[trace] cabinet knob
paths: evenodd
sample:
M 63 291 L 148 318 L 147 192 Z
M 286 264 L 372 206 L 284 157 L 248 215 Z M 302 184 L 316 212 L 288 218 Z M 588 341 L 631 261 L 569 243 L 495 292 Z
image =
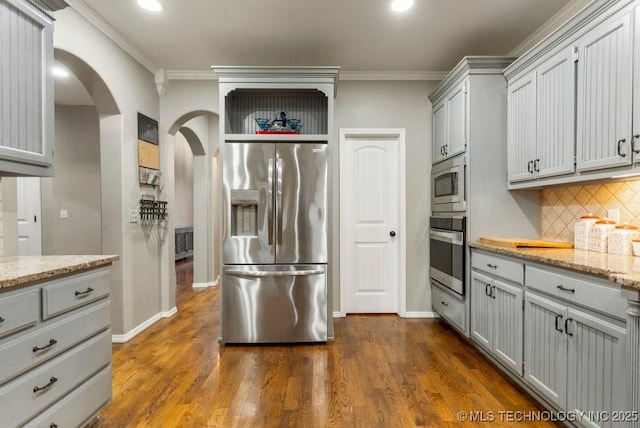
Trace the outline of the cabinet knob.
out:
M 392 230 L 392 232 L 391 230 L 389 234 L 391 237 L 395 237 L 396 236 L 396 232 Z

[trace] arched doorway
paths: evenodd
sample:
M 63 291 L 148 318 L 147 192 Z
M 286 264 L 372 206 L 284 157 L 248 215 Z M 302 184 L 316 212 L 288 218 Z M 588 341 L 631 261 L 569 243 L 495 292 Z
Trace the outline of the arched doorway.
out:
M 192 171 L 193 207 L 193 288 L 199 288 L 217 285 L 219 272 L 217 265 L 218 252 L 215 239 L 216 233 L 215 228 L 216 222 L 215 195 L 217 171 L 213 156 L 218 146 L 218 115 L 208 111 L 193 111 L 183 115 L 175 121 L 168 131 L 168 140 L 174 142 L 172 146 L 175 150 L 175 142 L 177 138 L 184 138 L 188 144 L 193 157 Z M 174 202 L 176 199 L 176 190 L 174 186 Z M 175 231 L 175 222 L 173 227 Z

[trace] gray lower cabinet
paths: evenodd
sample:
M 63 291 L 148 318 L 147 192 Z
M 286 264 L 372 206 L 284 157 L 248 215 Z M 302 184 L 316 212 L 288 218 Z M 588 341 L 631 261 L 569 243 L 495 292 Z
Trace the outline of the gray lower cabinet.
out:
M 111 401 L 111 347 L 110 266 L 88 270 L 14 288 L 0 292 L 0 402 L 0 426 L 76 427 L 89 423 L 99 410 Z M 8 327 L 4 332 L 3 325 Z
M 558 408 L 584 414 L 581 424 L 587 426 L 613 426 L 608 422 L 591 421 L 600 412 L 607 412 L 610 416 L 615 411 L 625 410 L 625 395 L 624 356 L 626 331 L 620 324 L 589 311 L 576 308 L 558 299 L 527 290 L 525 294 L 525 382 Z
M 502 280 L 474 271 L 471 277 L 471 337 L 477 342 L 491 352 L 493 356 L 515 373 L 522 375 L 522 332 L 523 314 L 522 310 L 523 292 L 522 287 L 512 285 Z

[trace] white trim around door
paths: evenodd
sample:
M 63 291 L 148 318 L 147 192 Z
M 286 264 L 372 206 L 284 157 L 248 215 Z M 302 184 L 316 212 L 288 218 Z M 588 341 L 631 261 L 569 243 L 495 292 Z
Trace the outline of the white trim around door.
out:
M 359 128 L 355 129 L 339 129 L 340 167 L 340 174 L 341 180 L 348 175 L 345 157 L 346 151 L 346 146 L 350 143 L 367 139 L 383 139 L 398 144 L 398 163 L 397 167 L 398 177 L 398 221 L 396 238 L 398 245 L 398 262 L 397 277 L 398 285 L 397 314 L 402 317 L 407 317 L 406 306 L 406 195 L 406 179 L 405 166 L 406 162 L 405 141 L 405 129 L 397 128 Z M 345 304 L 347 297 L 347 268 L 345 260 L 348 251 L 345 236 L 347 227 L 344 220 L 346 218 L 347 196 L 341 185 L 340 192 L 340 310 L 334 312 L 334 316 L 342 317 L 346 315 Z

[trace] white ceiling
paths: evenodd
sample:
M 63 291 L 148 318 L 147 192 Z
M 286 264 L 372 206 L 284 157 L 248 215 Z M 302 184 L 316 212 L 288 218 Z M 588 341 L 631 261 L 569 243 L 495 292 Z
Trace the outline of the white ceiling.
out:
M 503 55 L 510 52 L 551 17 L 568 4 L 571 0 L 416 0 L 412 10 L 403 14 L 391 12 L 388 0 L 161 0 L 165 9 L 160 13 L 150 13 L 138 7 L 135 0 L 68 0 L 72 7 L 90 7 L 116 30 L 148 60 L 146 65 L 169 70 L 209 70 L 212 65 L 336 65 L 347 71 L 392 71 L 415 72 L 450 70 L 464 55 Z

